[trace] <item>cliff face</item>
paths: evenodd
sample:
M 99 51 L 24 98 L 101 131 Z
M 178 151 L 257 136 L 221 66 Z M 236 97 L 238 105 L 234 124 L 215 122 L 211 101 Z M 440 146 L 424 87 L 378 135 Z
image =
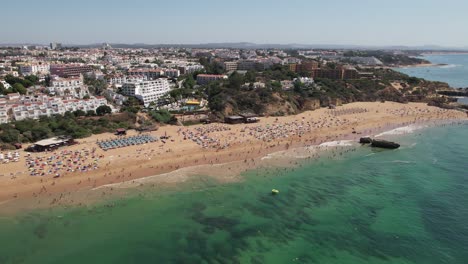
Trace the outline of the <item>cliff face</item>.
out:
M 315 110 L 320 108 L 321 107 L 320 100 L 316 99 L 308 99 L 307 101 L 306 99 L 302 108 L 302 110 L 306 111 L 309 110 Z
M 391 70 L 374 70 L 374 77 L 370 79 L 355 79 L 345 80 L 317 79 L 313 86 L 300 86 L 287 91 L 271 87 L 259 89 L 233 89 L 221 86 L 214 90 L 209 102 L 214 102 L 212 109 L 219 117 L 223 116 L 237 114 L 244 112 L 250 112 L 262 115 L 285 115 L 296 114 L 303 111 L 313 110 L 331 105 L 339 106 L 343 104 L 362 101 L 391 101 L 403 103 L 410 102 L 426 102 L 438 100 L 437 91 L 448 87 L 447 83 L 433 82 L 408 76 Z

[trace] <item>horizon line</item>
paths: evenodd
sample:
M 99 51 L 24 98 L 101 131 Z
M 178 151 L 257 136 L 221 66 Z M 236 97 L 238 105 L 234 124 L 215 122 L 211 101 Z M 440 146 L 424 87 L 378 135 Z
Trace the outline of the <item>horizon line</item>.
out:
M 235 42 L 222 42 L 188 43 L 154 43 L 136 42 L 132 43 L 118 42 L 98 42 L 81 44 L 75 43 L 68 43 L 57 41 L 53 41 L 48 43 L 21 42 L 13 43 L 0 43 L 0 46 L 18 46 L 27 45 L 48 46 L 52 43 L 60 43 L 69 47 L 78 46 L 89 46 L 106 44 L 115 45 L 132 45 L 161 46 L 185 46 L 222 45 L 242 45 L 263 46 L 305 46 L 328 47 L 326 46 L 336 47 L 373 48 L 395 48 L 399 47 L 410 48 L 433 48 L 456 49 L 464 49 L 468 50 L 468 46 L 447 46 L 435 44 L 410 45 L 398 44 L 379 45 L 369 44 L 314 44 L 292 43 L 287 43 L 283 44 L 279 43 L 259 43 L 243 41 Z M 295 47 L 300 48 L 302 47 Z

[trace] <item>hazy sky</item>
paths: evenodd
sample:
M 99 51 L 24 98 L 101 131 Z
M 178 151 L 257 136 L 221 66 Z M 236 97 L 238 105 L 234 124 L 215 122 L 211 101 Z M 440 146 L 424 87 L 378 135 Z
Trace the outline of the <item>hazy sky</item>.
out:
M 234 42 L 324 44 L 392 45 L 421 45 L 468 46 L 468 0 L 273 0 L 240 0 L 234 1 L 216 0 L 123 0 L 39 0 L 9 0 L 0 4 L 1 16 L 0 43 L 47 43 L 55 41 L 70 44 L 81 44 L 106 42 L 115 43 L 146 43 L 150 44 Z

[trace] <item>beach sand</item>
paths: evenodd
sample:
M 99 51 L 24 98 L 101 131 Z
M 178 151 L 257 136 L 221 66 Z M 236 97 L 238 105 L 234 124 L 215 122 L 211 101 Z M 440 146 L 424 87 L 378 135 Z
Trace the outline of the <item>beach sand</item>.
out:
M 434 67 L 438 67 L 445 66 L 448 64 L 443 64 L 437 63 L 439 64 L 431 63 L 421 63 L 421 64 L 403 65 L 402 65 L 395 67 L 390 67 L 393 68 L 413 68 Z
M 31 159 L 39 157 L 47 158 L 64 150 L 73 151 L 96 149 L 95 156 L 102 156 L 96 161 L 97 169 L 86 172 L 61 172 L 59 178 L 55 178 L 51 175 L 39 176 L 31 176 L 25 161 L 26 152 L 21 151 L 20 162 L 0 165 L 0 209 L 23 208 L 40 208 L 54 206 L 84 205 L 88 202 L 100 201 L 112 194 L 124 194 L 127 187 L 148 185 L 159 186 L 174 186 L 200 175 L 208 176 L 220 182 L 233 182 L 242 180 L 241 172 L 263 166 L 291 166 L 292 161 L 273 159 L 269 154 L 297 148 L 319 145 L 324 142 L 340 140 L 354 140 L 360 137 L 371 135 L 402 126 L 447 120 L 466 120 L 466 113 L 432 107 L 419 103 L 402 104 L 390 102 L 361 102 L 344 105 L 332 110 L 323 108 L 293 116 L 279 117 L 262 117 L 260 123 L 232 125 L 222 124 L 198 125 L 186 127 L 172 126 L 165 126 L 151 133 L 155 138 L 165 135 L 172 136 L 169 140 L 105 151 L 98 148 L 95 141 L 116 138 L 113 134 L 96 135 L 79 141 L 78 145 L 62 148 L 52 153 L 31 153 Z M 128 135 L 136 135 L 136 131 L 130 131 Z

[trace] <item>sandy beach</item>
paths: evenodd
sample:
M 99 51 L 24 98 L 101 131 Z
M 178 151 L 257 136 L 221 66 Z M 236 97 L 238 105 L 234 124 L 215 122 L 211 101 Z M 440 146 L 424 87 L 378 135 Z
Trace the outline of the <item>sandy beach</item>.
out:
M 170 138 L 156 142 L 104 151 L 98 147 L 97 142 L 117 138 L 111 134 L 101 134 L 80 140 L 78 145 L 62 148 L 54 152 L 29 154 L 21 150 L 19 161 L 0 165 L 0 210 L 14 204 L 23 207 L 36 208 L 63 205 L 81 205 L 87 201 L 98 201 L 129 186 L 138 186 L 149 184 L 156 186 L 173 185 L 190 180 L 198 175 L 209 176 L 220 182 L 231 182 L 241 180 L 240 173 L 269 163 L 264 157 L 269 154 L 296 148 L 319 145 L 325 142 L 340 140 L 354 140 L 362 136 L 372 135 L 398 127 L 447 120 L 467 120 L 466 113 L 432 107 L 419 103 L 402 104 L 390 102 L 364 102 L 344 105 L 332 110 L 323 108 L 293 116 L 279 117 L 262 117 L 260 123 L 231 125 L 223 124 L 198 125 L 186 127 L 166 126 L 148 134 L 159 139 L 162 135 Z M 278 164 L 273 158 L 270 165 L 284 166 L 289 164 Z M 128 136 L 137 135 L 136 131 L 130 131 Z M 79 200 L 77 193 L 84 194 L 84 198 Z M 152 181 L 145 181 L 149 176 Z
M 445 66 L 448 64 L 443 64 L 425 63 L 421 63 L 421 64 L 403 65 L 402 65 L 395 67 L 390 67 L 393 68 L 415 68 L 432 67 L 438 67 Z

